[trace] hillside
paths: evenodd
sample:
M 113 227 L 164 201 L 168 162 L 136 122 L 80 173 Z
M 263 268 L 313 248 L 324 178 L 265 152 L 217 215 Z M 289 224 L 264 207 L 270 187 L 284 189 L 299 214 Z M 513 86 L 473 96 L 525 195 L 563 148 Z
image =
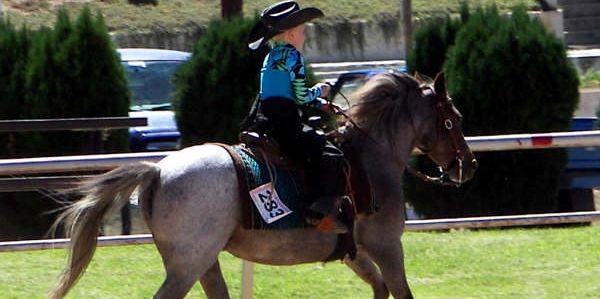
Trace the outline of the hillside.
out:
M 0 0 L 3 5 L 5 13 L 12 22 L 18 25 L 25 24 L 30 28 L 37 28 L 41 26 L 52 26 L 56 12 L 60 7 L 65 7 L 74 14 L 81 10 L 84 5 L 89 5 L 93 11 L 100 11 L 104 17 L 109 29 L 113 32 L 181 31 L 191 27 L 203 26 L 211 19 L 220 17 L 220 0 L 159 0 L 159 6 L 137 6 L 128 4 L 127 0 Z M 325 12 L 326 16 L 318 22 L 331 22 L 342 19 L 371 19 L 396 15 L 400 4 L 400 0 L 299 0 L 301 6 L 317 6 Z M 412 0 L 415 19 L 437 14 L 457 12 L 461 0 Z M 519 3 L 535 4 L 534 0 L 470 0 L 472 6 L 496 3 L 500 9 L 505 10 Z M 275 1 L 271 0 L 245 0 L 244 5 L 244 15 L 251 16 Z

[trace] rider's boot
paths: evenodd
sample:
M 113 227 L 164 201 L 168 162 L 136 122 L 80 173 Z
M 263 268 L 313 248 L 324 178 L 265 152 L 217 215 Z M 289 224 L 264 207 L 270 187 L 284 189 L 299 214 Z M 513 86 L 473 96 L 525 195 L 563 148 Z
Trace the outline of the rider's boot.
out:
M 347 226 L 341 221 L 337 217 L 339 213 L 343 198 L 343 197 L 326 196 L 321 198 L 309 206 L 308 209 L 309 211 L 314 212 L 322 216 L 321 218 L 315 221 L 310 221 L 315 225 L 318 230 L 325 232 L 333 232 L 339 234 L 348 233 L 349 230 Z

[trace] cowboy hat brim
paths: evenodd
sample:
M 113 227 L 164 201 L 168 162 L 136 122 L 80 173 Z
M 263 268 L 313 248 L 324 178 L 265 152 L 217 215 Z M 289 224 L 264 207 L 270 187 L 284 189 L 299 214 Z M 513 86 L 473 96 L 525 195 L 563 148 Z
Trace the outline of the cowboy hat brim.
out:
M 261 21 L 257 22 L 252 29 L 249 35 L 248 42 L 248 46 L 253 50 L 257 49 L 272 37 L 283 31 L 305 23 L 317 18 L 324 16 L 323 12 L 320 9 L 312 7 L 308 7 L 299 10 L 279 21 L 270 28 L 269 28 Z

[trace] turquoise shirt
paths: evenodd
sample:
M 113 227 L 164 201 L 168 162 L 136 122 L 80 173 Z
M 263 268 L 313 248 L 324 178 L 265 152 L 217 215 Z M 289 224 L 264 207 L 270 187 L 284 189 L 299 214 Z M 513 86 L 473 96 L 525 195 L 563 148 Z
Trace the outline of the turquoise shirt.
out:
M 260 99 L 263 100 L 274 97 L 280 97 L 287 98 L 294 101 L 297 105 L 305 105 L 319 107 L 322 103 L 316 99 L 321 96 L 321 89 L 317 87 L 308 88 L 306 80 L 304 59 L 298 50 L 290 44 L 278 42 L 272 46 L 270 53 L 266 56 L 261 70 L 260 89 Z

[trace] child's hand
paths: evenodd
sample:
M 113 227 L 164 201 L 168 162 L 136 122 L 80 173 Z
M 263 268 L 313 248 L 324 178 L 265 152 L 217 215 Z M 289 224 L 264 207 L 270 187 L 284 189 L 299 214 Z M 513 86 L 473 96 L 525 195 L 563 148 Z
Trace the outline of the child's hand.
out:
M 335 114 L 338 112 L 344 111 L 343 110 L 340 106 L 336 104 L 331 102 L 327 102 L 321 106 L 321 110 L 322 110 L 329 113 Z
M 329 94 L 330 86 L 328 84 L 324 83 L 320 83 L 316 84 L 316 87 L 320 88 L 321 92 L 321 97 L 323 98 L 327 98 Z

